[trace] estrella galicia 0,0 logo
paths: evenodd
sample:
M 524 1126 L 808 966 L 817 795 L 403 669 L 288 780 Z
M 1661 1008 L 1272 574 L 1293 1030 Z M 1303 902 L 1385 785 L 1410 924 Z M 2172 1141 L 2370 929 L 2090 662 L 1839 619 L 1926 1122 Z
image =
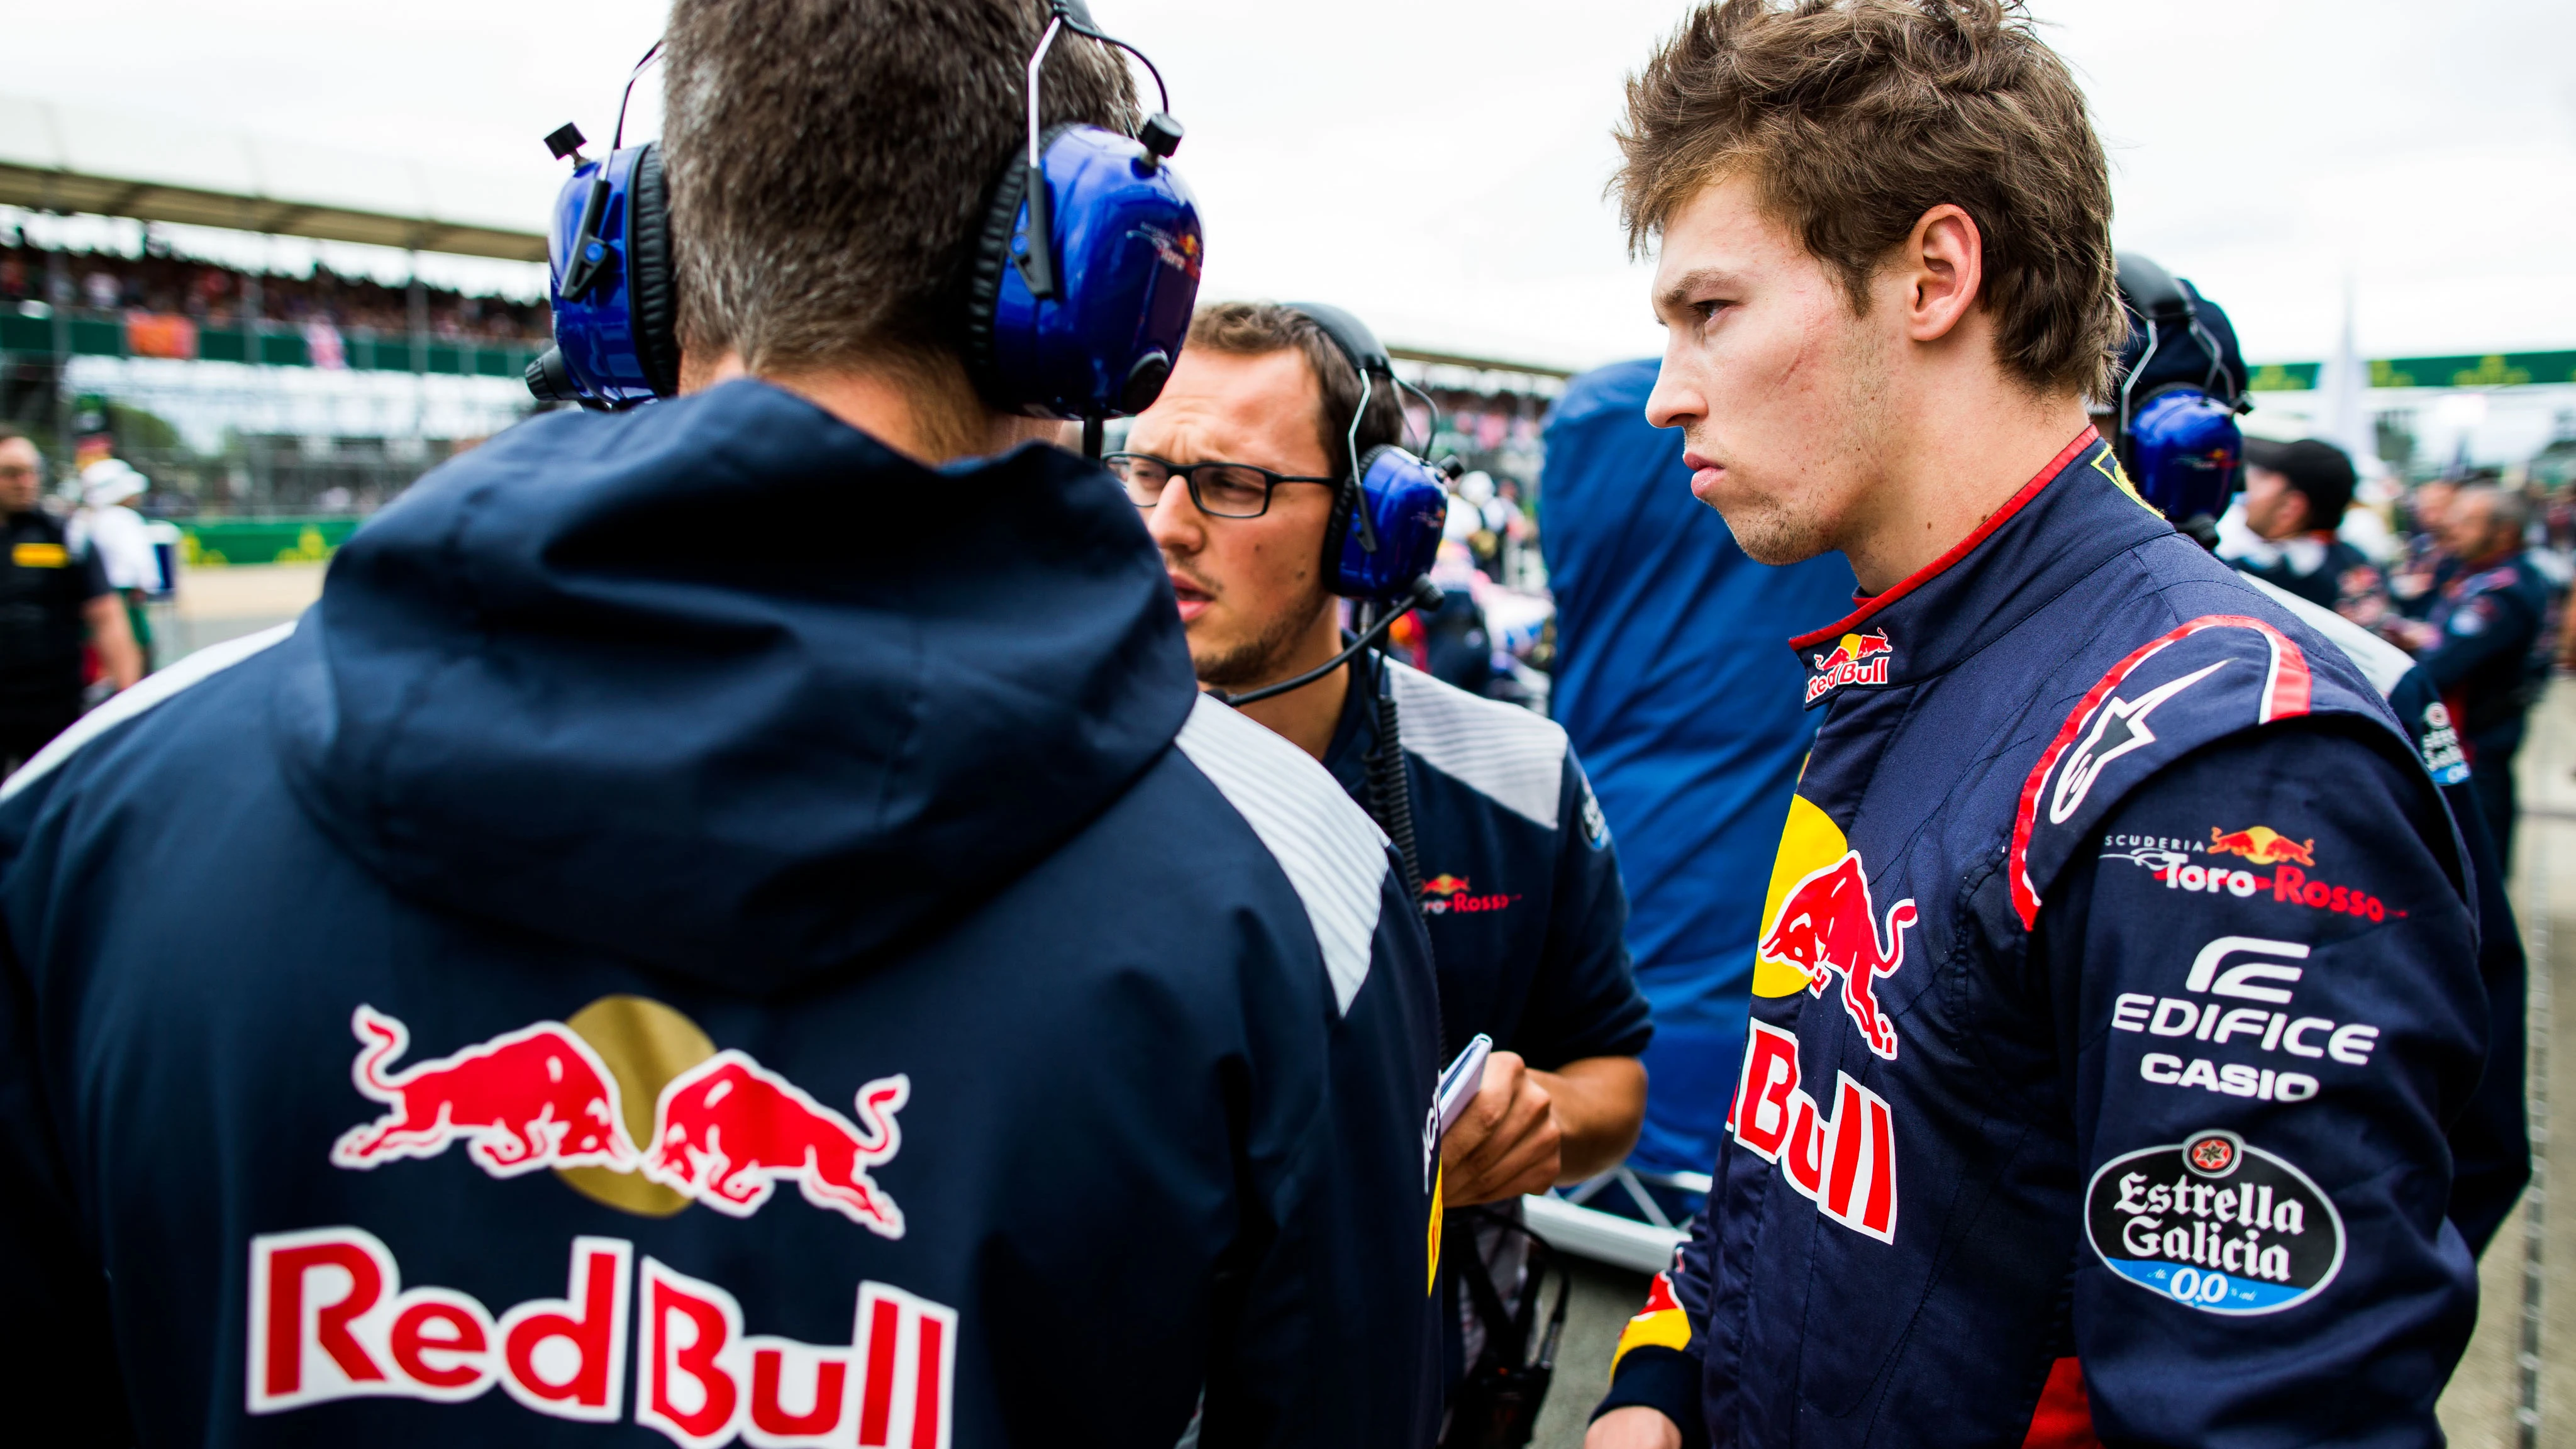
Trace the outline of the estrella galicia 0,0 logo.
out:
M 2134 1150 L 2103 1164 L 2087 1187 L 2087 1239 L 2107 1267 L 2134 1284 L 2198 1311 L 2234 1316 L 2276 1313 L 2309 1300 L 2334 1280 L 2345 1255 L 2345 1232 L 2333 1202 L 2307 1175 L 2284 1158 L 2245 1143 L 2236 1133 L 2212 1129 L 2191 1133 L 2181 1142 Z

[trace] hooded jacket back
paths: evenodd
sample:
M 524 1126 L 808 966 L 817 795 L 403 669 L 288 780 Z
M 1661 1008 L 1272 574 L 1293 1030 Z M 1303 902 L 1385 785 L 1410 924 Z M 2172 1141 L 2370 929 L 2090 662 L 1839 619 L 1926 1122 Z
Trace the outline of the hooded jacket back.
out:
M 342 550 L 318 606 L 290 630 L 200 654 L 98 712 L 1 791 L 0 1285 L 18 1305 L 0 1381 L 118 1443 L 552 1443 L 556 1437 L 713 1444 L 1171 1444 L 1205 1393 L 1204 1443 L 1427 1443 L 1434 1368 L 1425 1293 L 1436 1218 L 1420 1129 L 1438 1064 L 1429 965 L 1374 826 L 1295 748 L 1197 694 L 1161 569 L 1124 496 L 1095 469 L 1044 446 L 938 469 L 917 466 L 788 394 L 748 380 L 627 416 L 558 415 L 527 423 L 427 478 Z

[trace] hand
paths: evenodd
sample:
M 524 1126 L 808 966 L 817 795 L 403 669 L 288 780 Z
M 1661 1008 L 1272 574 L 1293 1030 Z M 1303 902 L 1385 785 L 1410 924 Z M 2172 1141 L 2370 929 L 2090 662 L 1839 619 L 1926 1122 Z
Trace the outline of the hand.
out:
M 1479 1091 L 1459 1121 L 1443 1136 L 1440 1150 L 1445 1184 L 1442 1197 L 1447 1207 L 1462 1207 L 1545 1191 L 1556 1182 L 1561 1170 L 1562 1130 L 1548 1092 L 1517 1053 L 1496 1050 L 1488 1057 Z
M 1667 1416 L 1655 1409 L 1632 1405 L 1614 1410 L 1592 1423 L 1583 1442 L 1583 1449 L 1680 1449 L 1682 1438 L 1679 1428 Z

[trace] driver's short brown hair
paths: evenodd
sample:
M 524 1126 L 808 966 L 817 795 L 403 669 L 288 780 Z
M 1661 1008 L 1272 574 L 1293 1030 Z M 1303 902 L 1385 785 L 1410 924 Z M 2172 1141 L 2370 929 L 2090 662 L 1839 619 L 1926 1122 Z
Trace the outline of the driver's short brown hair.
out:
M 1764 0 L 1718 0 L 1694 11 L 1627 84 L 1627 115 L 1615 134 L 1625 159 L 1613 182 L 1633 249 L 1642 250 L 1697 191 L 1733 172 L 1756 177 L 1765 209 L 1835 274 L 1856 312 L 1868 310 L 1868 281 L 1929 208 L 1953 202 L 1974 218 L 1983 248 L 1982 305 L 1995 317 L 2000 364 L 2035 392 L 2110 397 L 2114 354 L 2126 328 L 2117 303 L 2107 160 L 2066 63 L 2037 38 L 2018 0 Z

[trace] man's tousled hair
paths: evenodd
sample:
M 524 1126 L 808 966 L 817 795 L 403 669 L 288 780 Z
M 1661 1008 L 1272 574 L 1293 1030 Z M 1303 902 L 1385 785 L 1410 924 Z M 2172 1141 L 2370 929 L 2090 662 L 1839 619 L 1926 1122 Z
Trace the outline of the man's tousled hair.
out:
M 1254 356 L 1285 350 L 1300 352 L 1318 385 L 1322 403 L 1317 422 L 1323 447 L 1335 477 L 1346 476 L 1352 466 L 1350 425 L 1364 393 L 1358 371 L 1311 316 L 1284 305 L 1266 302 L 1235 301 L 1203 305 L 1195 311 L 1186 344 L 1191 349 L 1238 356 Z M 1368 409 L 1355 438 L 1362 455 L 1375 446 L 1401 442 L 1405 424 L 1404 405 L 1397 388 L 1381 380 L 1369 393 Z
M 1026 137 L 1025 67 L 1047 16 L 1041 0 L 676 0 L 668 27 L 664 153 L 679 293 L 678 334 L 689 351 L 737 351 L 750 371 L 784 373 L 838 367 L 906 371 L 961 353 L 964 282 L 998 176 Z M 1064 34 L 1051 49 L 1044 72 L 1042 120 L 1132 129 L 1136 101 L 1129 72 L 1095 43 Z
M 2117 301 L 2107 161 L 2067 65 L 2036 36 L 2018 0 L 1790 0 L 1720 0 L 1697 9 L 1627 84 L 1627 115 L 1615 133 L 1624 160 L 1612 183 L 1634 250 L 1641 250 L 1701 188 L 1731 173 L 1754 179 L 1764 208 L 1834 273 L 1857 313 L 1867 311 L 1869 279 L 1932 206 L 1955 203 L 1975 221 L 1983 250 L 1981 303 L 1996 320 L 1999 363 L 2032 390 L 2110 397 L 2115 350 L 2126 329 Z

